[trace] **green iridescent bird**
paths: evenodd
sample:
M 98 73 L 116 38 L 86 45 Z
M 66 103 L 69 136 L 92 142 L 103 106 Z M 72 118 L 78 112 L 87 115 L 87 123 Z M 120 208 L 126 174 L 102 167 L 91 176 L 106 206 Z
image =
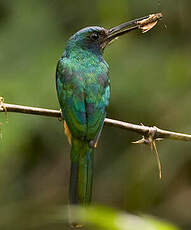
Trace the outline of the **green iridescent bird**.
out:
M 94 149 L 96 148 L 99 137 L 102 130 L 110 95 L 110 81 L 108 75 L 108 66 L 103 57 L 104 48 L 116 38 L 126 33 L 139 27 L 137 21 L 148 17 L 144 17 L 120 25 L 108 30 L 98 26 L 84 28 L 73 35 L 68 41 L 63 55 L 59 61 L 57 66 L 56 77 L 56 84 L 58 97 L 64 120 L 65 132 L 71 145 L 71 166 L 69 199 L 71 204 L 80 204 L 85 205 L 91 202 L 92 189 Z

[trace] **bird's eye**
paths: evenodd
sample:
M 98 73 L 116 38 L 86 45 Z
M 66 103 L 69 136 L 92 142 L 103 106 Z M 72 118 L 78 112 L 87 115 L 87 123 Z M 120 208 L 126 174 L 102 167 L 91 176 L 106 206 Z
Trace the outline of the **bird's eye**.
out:
M 98 40 L 99 36 L 97 32 L 96 34 L 95 32 L 91 34 L 90 38 L 93 40 Z

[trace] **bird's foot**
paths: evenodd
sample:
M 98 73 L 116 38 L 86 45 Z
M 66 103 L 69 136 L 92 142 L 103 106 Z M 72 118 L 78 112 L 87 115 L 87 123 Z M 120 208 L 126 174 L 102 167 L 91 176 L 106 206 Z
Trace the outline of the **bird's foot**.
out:
M 96 148 L 98 143 L 99 142 L 93 140 L 89 142 L 89 147 L 94 148 Z
M 60 110 L 61 115 L 58 119 L 59 121 L 63 121 L 62 110 L 60 108 L 59 112 Z

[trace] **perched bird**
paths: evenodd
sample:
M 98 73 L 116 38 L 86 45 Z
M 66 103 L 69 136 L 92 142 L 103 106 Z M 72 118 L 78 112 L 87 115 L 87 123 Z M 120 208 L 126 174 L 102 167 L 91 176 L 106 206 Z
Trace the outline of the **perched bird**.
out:
M 92 192 L 93 167 L 94 149 L 96 148 L 99 137 L 103 127 L 105 116 L 106 118 L 106 109 L 108 105 L 110 96 L 110 81 L 108 75 L 108 71 L 109 67 L 103 57 L 103 52 L 106 46 L 118 37 L 126 33 L 139 27 L 138 21 L 148 18 L 148 16 L 124 23 L 108 30 L 101 27 L 96 26 L 84 28 L 73 35 L 67 42 L 65 50 L 57 65 L 56 76 L 56 83 L 58 98 L 62 112 L 64 122 L 65 132 L 71 145 L 71 151 L 70 155 L 71 159 L 71 166 L 70 183 L 69 196 L 70 204 L 78 204 L 85 205 L 90 203 Z

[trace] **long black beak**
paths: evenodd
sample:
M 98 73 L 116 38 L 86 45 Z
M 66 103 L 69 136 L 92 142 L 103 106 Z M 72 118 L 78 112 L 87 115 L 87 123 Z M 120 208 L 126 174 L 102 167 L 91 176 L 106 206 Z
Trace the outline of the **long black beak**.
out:
M 158 14 L 153 14 L 139 18 L 129 21 L 112 28 L 108 30 L 108 34 L 106 40 L 107 44 L 111 42 L 113 40 L 119 37 L 120 36 L 125 34 L 133 30 L 137 29 L 141 29 L 143 31 L 141 32 L 146 32 L 152 28 L 157 22 L 161 17 L 162 19 L 162 14 L 160 13 L 156 13 Z

